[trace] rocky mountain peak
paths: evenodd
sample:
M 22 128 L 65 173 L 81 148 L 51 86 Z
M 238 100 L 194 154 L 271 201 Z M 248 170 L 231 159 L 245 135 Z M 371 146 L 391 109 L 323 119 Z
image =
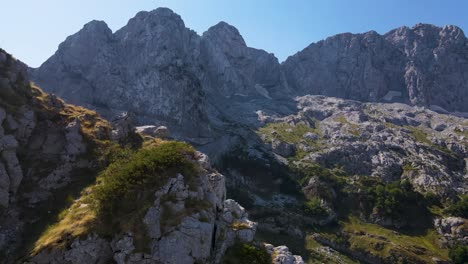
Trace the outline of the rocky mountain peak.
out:
M 289 86 L 299 94 L 319 94 L 365 101 L 378 101 L 395 100 L 415 105 L 425 106 L 436 105 L 450 111 L 468 111 L 467 105 L 468 97 L 467 91 L 468 87 L 466 72 L 468 53 L 468 49 L 466 37 L 460 28 L 453 26 L 438 27 L 430 24 L 417 24 L 411 28 L 401 27 L 382 35 L 372 32 L 361 34 L 340 34 L 311 45 L 295 55 L 288 58 L 282 65 Z
M 203 38 L 208 38 L 216 40 L 221 42 L 230 43 L 231 45 L 235 45 L 246 46 L 246 44 L 243 38 L 239 32 L 238 29 L 231 25 L 223 21 L 216 24 L 217 25 L 211 27 L 203 34 Z
M 92 47 L 93 46 L 108 42 L 112 37 L 112 31 L 104 21 L 93 20 L 84 25 L 82 29 L 75 34 L 68 37 L 64 42 L 59 45 L 59 52 L 61 49 L 74 48 L 80 46 Z
M 130 31 L 134 30 L 138 31 L 143 29 L 150 30 L 161 30 L 163 26 L 167 29 L 180 28 L 178 29 L 185 28 L 184 23 L 180 16 L 176 14 L 171 10 L 167 8 L 158 8 L 151 11 L 142 11 L 136 14 L 136 16 L 129 20 L 123 31 Z
M 112 34 L 112 31 L 104 21 L 97 20 L 93 20 L 84 25 L 82 31 L 84 32 L 88 32 L 94 34 L 99 34 L 106 35 L 108 36 Z

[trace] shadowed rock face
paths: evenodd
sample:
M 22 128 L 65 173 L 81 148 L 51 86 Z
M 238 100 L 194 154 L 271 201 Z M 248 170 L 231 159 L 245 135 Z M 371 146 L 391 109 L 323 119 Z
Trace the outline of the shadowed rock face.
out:
M 384 35 L 380 35 L 373 31 L 362 34 L 352 34 L 348 33 L 337 35 L 311 45 L 302 51 L 288 58 L 282 65 L 289 85 L 299 94 L 320 94 L 364 101 L 378 101 L 391 91 L 401 92 L 402 96 L 401 101 L 415 105 L 438 105 L 450 111 L 468 111 L 468 41 L 460 28 L 453 26 L 446 26 L 442 28 L 425 24 L 417 24 L 413 28 L 403 27 L 391 31 Z

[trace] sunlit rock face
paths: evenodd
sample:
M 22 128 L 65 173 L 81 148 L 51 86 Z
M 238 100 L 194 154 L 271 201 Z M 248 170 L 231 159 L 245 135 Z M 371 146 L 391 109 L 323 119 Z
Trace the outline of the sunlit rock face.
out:
M 464 33 L 455 26 L 436 27 L 431 25 L 419 24 L 412 28 L 402 27 L 381 35 L 373 31 L 361 34 L 340 34 L 312 44 L 280 64 L 274 55 L 261 50 L 248 47 L 238 30 L 225 22 L 220 22 L 200 35 L 186 27 L 180 16 L 165 7 L 148 12 L 140 12 L 124 27 L 113 33 L 103 21 L 92 21 L 62 43 L 56 53 L 37 69 L 31 69 L 32 78 L 45 89 L 73 103 L 96 109 L 109 119 L 122 112 L 131 112 L 139 125 L 166 125 L 176 134 L 188 138 L 212 138 L 227 124 L 237 123 L 252 125 L 257 124 L 255 111 L 262 110 L 280 112 L 291 107 L 291 98 L 298 95 L 317 94 L 364 101 L 401 102 L 423 106 L 431 106 L 450 111 L 468 111 L 468 45 Z
M 386 101 L 385 97 L 389 92 L 401 95 L 400 101 L 416 105 L 437 105 L 450 111 L 468 111 L 468 42 L 462 30 L 454 26 L 437 27 L 432 25 L 418 24 L 411 28 L 402 27 L 381 35 L 373 31 L 362 34 L 340 34 L 310 45 L 302 51 L 289 58 L 281 65 L 290 87 L 300 95 L 309 94 L 318 94 L 365 101 Z
M 66 39 L 59 47 L 58 51 L 38 69 L 31 71 L 36 82 L 70 102 L 95 108 L 107 117 L 111 117 L 122 111 L 132 112 L 140 124 L 161 124 L 176 128 L 174 133 L 194 137 L 210 135 L 211 129 L 209 120 L 213 123 L 225 116 L 237 117 L 240 111 L 245 111 L 236 107 L 220 109 L 222 105 L 228 105 L 230 101 L 244 102 L 253 99 L 269 100 L 273 97 L 282 95 L 280 67 L 276 57 L 264 51 L 247 47 L 242 37 L 234 27 L 223 22 L 211 28 L 201 36 L 186 27 L 179 16 L 167 8 L 159 8 L 150 12 L 140 12 L 122 28 L 114 33 L 102 21 L 93 21 L 85 25 L 82 30 Z M 246 106 L 247 111 L 253 116 L 255 111 Z

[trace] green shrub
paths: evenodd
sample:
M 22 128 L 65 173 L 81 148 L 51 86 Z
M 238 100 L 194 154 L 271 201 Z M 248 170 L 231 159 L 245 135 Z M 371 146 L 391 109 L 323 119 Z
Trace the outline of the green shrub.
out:
M 446 213 L 450 214 L 451 215 L 466 218 L 468 218 L 468 193 L 467 195 L 463 195 L 460 200 L 455 203 L 446 209 Z
M 343 186 L 346 182 L 345 178 L 344 178 L 346 174 L 343 169 L 338 167 L 331 169 L 325 168 L 315 163 L 309 163 L 296 169 L 296 175 L 298 175 L 298 181 L 301 186 L 306 186 L 311 177 L 317 176 L 322 181 L 328 183 L 331 187 L 335 188 L 339 188 Z
M 306 215 L 311 216 L 320 217 L 325 216 L 328 214 L 326 209 L 322 207 L 322 206 L 319 199 L 318 198 L 314 198 L 304 203 L 303 210 Z
M 194 163 L 187 159 L 187 156 L 193 155 L 194 151 L 192 147 L 184 143 L 178 142 L 167 142 L 155 147 L 146 149 L 142 149 L 136 152 L 128 152 L 120 153 L 121 157 L 116 157 L 116 161 L 109 165 L 107 169 L 98 177 L 98 183 L 93 190 L 94 203 L 99 213 L 110 216 L 117 211 L 124 201 L 129 199 L 132 203 L 134 199 L 143 195 L 145 190 L 153 190 L 162 186 L 170 177 L 174 177 L 176 173 L 181 173 L 186 177 L 186 181 L 190 182 L 196 174 L 196 168 Z
M 271 264 L 272 262 L 271 257 L 268 253 L 264 248 L 260 248 L 250 244 L 242 243 L 238 243 L 233 246 L 227 250 L 222 262 L 224 264 Z
M 39 239 L 35 243 L 31 255 L 35 254 L 48 247 L 67 247 L 72 238 L 86 236 L 93 232 L 103 237 L 111 238 L 117 234 L 132 232 L 134 238 L 134 242 L 137 252 L 145 252 L 149 250 L 150 241 L 146 227 L 142 220 L 147 212 L 148 208 L 152 206 L 155 198 L 154 193 L 159 189 L 172 177 L 179 173 L 183 174 L 188 185 L 192 187 L 198 173 L 196 164 L 192 160 L 195 151 L 191 146 L 180 142 L 161 142 L 136 150 L 113 148 L 114 153 L 104 153 L 112 162 L 96 179 L 96 183 L 82 191 L 82 197 L 74 202 L 69 209 L 61 213 L 57 223 L 52 225 L 40 235 Z M 194 208 L 187 208 L 187 212 L 207 207 L 206 202 L 195 200 L 191 200 L 187 203 Z M 169 209 L 163 211 L 161 222 L 166 218 L 174 222 L 178 219 L 173 217 L 173 212 Z
M 466 245 L 456 245 L 449 249 L 449 256 L 451 260 L 452 260 L 454 264 L 464 264 L 468 263 L 468 246 Z

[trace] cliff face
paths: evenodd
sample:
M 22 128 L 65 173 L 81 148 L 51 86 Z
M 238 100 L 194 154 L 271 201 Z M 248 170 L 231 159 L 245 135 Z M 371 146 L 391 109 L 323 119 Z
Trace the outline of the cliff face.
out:
M 141 12 L 124 27 L 114 34 L 110 30 L 104 22 L 93 21 L 85 25 L 83 29 L 60 45 L 59 50 L 34 74 L 36 82 L 72 103 L 77 103 L 99 109 L 105 116 L 112 117 L 120 112 L 133 112 L 142 123 L 153 123 L 157 120 L 164 124 L 177 127 L 181 131 L 194 136 L 208 132 L 208 127 L 196 125 L 207 121 L 202 88 L 196 76 L 198 66 L 195 60 L 198 56 L 199 37 L 192 31 L 186 28 L 179 16 L 166 9 L 159 9 L 152 12 Z
M 118 263 L 219 263 L 226 249 L 239 242 L 252 242 L 256 229 L 256 223 L 250 221 L 243 207 L 233 200 L 226 200 L 226 191 L 224 183 L 224 176 L 211 168 L 209 159 L 204 155 L 178 143 L 154 141 L 155 145 L 147 146 L 135 154 L 126 155 L 124 159 L 117 161 L 121 169 L 117 169 L 111 164 L 98 180 L 98 184 L 89 187 L 87 192 L 71 206 L 61 220 L 41 235 L 35 244 L 30 263 L 105 263 L 111 261 Z M 130 167 L 136 175 L 140 169 L 145 168 L 145 185 L 140 185 L 134 182 L 129 182 L 128 190 L 121 190 L 127 177 L 134 177 L 120 173 Z M 117 200 L 107 199 L 101 200 L 108 188 L 113 188 L 110 196 L 119 193 L 123 196 L 113 208 L 111 219 L 106 216 L 107 210 L 111 210 L 109 205 Z M 161 169 L 149 167 L 144 163 L 149 160 L 160 165 Z M 165 169 L 175 169 L 176 173 L 170 173 L 164 180 Z M 111 178 L 105 178 L 107 172 L 112 177 L 118 178 L 118 182 L 113 182 Z M 110 186 L 114 183 L 123 185 L 116 189 Z M 166 159 L 178 159 L 180 155 L 184 155 L 175 163 Z M 193 165 L 194 171 L 186 170 Z M 131 194 L 136 191 L 141 195 Z M 124 204 L 132 204 L 127 208 Z M 144 193 L 150 195 L 145 198 Z
M 29 82 L 25 65 L 0 49 L 0 241 L 0 254 L 2 263 L 133 263 L 220 263 L 228 249 L 238 243 L 263 254 L 267 259 L 279 257 L 278 264 L 288 260 L 292 263 L 303 264 L 302 258 L 291 254 L 286 247 L 273 248 L 254 241 L 257 224 L 249 220 L 248 215 L 244 208 L 234 200 L 226 199 L 225 177 L 213 168 L 208 157 L 185 143 L 163 140 L 155 137 L 168 137 L 167 131 L 147 134 L 136 134 L 128 116 L 122 116 L 111 123 L 103 119 L 93 111 L 66 103 L 55 96 L 44 93 L 40 88 Z
M 279 63 L 274 56 L 263 51 L 249 48 L 245 44 L 237 29 L 225 23 L 221 23 L 211 28 L 201 37 L 186 27 L 180 17 L 168 9 L 160 8 L 150 12 L 140 12 L 122 28 L 113 34 L 104 22 L 94 21 L 87 24 L 82 30 L 66 39 L 59 47 L 58 51 L 38 69 L 32 71 L 33 78 L 37 83 L 70 102 L 98 109 L 104 116 L 112 117 L 120 111 L 132 112 L 140 124 L 157 123 L 174 127 L 173 131 L 191 137 L 203 137 L 211 134 L 211 124 L 219 125 L 226 116 L 236 118 L 239 112 L 248 112 L 239 107 L 232 110 L 222 108 L 230 101 L 245 101 L 255 97 L 269 99 L 281 90 Z
M 311 45 L 302 51 L 288 58 L 282 65 L 289 84 L 298 94 L 318 94 L 365 101 L 391 101 L 393 96 L 399 101 L 421 106 L 438 105 L 450 111 L 468 111 L 467 101 L 468 97 L 467 69 L 468 57 L 468 42 L 462 30 L 454 26 L 446 26 L 441 28 L 425 24 L 418 24 L 412 28 L 402 27 L 381 35 L 371 31 L 363 34 L 340 34 Z
M 26 66 L 2 50 L 0 50 L 0 140 L 1 144 L 0 175 L 0 222 L 2 227 L 0 231 L 0 247 L 3 254 L 9 258 L 15 257 L 14 250 L 24 246 L 34 235 L 30 225 L 36 223 L 39 227 L 44 219 L 44 211 L 53 212 L 62 205 L 65 198 L 63 192 L 69 186 L 81 186 L 90 180 L 88 175 L 93 173 L 91 168 L 98 162 L 89 159 L 91 153 L 103 142 L 109 139 L 110 131 L 110 126 L 108 122 L 100 118 L 95 112 L 79 107 L 66 104 L 60 99 L 45 93 L 37 87 L 29 83 Z M 73 191 L 69 189 L 69 195 L 73 195 Z

